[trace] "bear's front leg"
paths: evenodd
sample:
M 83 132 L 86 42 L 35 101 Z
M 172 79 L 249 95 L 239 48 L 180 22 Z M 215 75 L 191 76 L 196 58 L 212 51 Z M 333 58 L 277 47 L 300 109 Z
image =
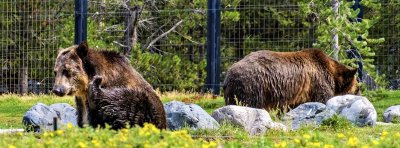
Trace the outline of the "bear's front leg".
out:
M 86 98 L 76 96 L 75 99 L 76 106 L 77 110 L 77 122 L 79 127 L 83 127 L 84 124 L 88 124 L 88 106 L 87 108 L 88 104 L 87 99 L 84 99 Z

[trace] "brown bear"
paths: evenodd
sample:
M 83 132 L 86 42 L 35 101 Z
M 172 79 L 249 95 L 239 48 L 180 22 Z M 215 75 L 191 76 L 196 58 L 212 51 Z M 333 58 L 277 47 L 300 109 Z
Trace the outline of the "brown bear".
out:
M 119 88 L 119 87 L 108 89 L 101 88 L 102 76 L 95 76 L 89 86 L 89 94 L 88 98 L 89 112 L 89 122 L 91 126 L 96 127 L 100 126 L 103 127 L 107 124 L 110 125 L 112 129 L 120 129 L 126 127 L 127 124 L 132 125 L 136 125 L 143 126 L 144 123 L 150 123 L 154 124 L 158 128 L 162 129 L 166 128 L 165 122 L 161 122 L 160 118 L 164 118 L 165 114 L 163 110 L 161 112 L 159 108 L 163 108 L 163 105 L 161 101 L 153 98 L 157 98 L 157 94 L 151 93 L 152 89 L 144 88 L 136 87 L 138 88 Z
M 75 97 L 78 117 L 77 118 L 78 124 L 81 128 L 85 124 L 89 123 L 88 117 L 89 113 L 88 103 L 89 87 L 89 82 L 97 75 L 102 77 L 101 87 L 109 89 L 114 88 L 141 89 L 146 90 L 147 96 L 151 96 L 153 101 L 161 101 L 150 84 L 129 64 L 129 60 L 124 56 L 114 51 L 102 51 L 91 49 L 90 50 L 86 42 L 82 42 L 81 44 L 72 46 L 65 49 L 60 50 L 56 59 L 54 70 L 55 76 L 55 81 L 53 89 L 53 93 L 59 96 L 71 95 Z M 156 111 L 160 113 L 157 123 L 166 125 L 166 121 L 165 112 L 163 106 L 159 106 Z M 154 108 L 145 108 L 150 109 Z
M 227 71 L 223 86 L 224 92 L 224 96 L 226 105 L 243 105 L 256 108 L 263 108 L 268 110 L 275 109 L 283 110 L 294 107 L 306 102 L 320 102 L 324 103 L 333 96 L 347 94 L 354 94 L 358 92 L 358 83 L 355 75 L 358 69 L 350 69 L 334 60 L 318 49 L 305 49 L 305 50 L 294 52 L 276 52 L 264 50 L 250 53 L 241 60 L 231 66 Z

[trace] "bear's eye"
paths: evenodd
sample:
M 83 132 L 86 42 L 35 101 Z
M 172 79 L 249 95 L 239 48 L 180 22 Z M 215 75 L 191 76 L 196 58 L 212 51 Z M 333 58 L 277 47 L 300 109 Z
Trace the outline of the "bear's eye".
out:
M 69 72 L 67 70 L 63 70 L 62 73 L 64 76 L 69 77 L 71 76 Z

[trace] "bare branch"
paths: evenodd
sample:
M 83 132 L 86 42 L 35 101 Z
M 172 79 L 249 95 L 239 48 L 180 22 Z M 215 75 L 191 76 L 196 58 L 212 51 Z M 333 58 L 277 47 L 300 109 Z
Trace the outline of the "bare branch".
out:
M 174 30 L 175 30 L 175 28 L 179 26 L 179 25 L 183 23 L 183 20 L 181 20 L 172 27 L 170 28 L 172 29 L 170 29 L 159 36 L 153 40 L 145 46 L 144 45 L 145 49 L 148 49 L 154 45 L 152 44 L 154 44 L 159 40 L 167 35 Z

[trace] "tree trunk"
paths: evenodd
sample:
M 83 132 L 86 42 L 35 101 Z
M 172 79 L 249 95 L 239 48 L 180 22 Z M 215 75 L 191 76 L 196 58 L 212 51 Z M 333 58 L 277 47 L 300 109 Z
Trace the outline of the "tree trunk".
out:
M 339 59 L 338 57 L 340 49 L 338 36 L 337 32 L 338 32 L 337 28 L 335 28 L 331 30 L 332 36 L 332 44 L 331 48 L 333 51 L 333 57 L 337 62 Z M 334 15 L 334 20 L 332 21 L 337 21 L 339 18 L 339 10 L 340 4 L 339 0 L 332 0 L 332 7 Z
M 138 38 L 137 30 L 138 22 L 142 9 L 142 7 L 140 6 L 134 6 L 133 8 L 129 8 L 129 6 L 128 5 L 124 5 L 124 11 L 126 11 L 128 12 L 128 16 L 126 16 L 125 20 L 126 20 L 125 24 L 126 28 L 125 33 L 124 31 L 123 42 L 122 53 L 129 58 L 131 54 L 132 48 L 133 47 L 136 45 Z

